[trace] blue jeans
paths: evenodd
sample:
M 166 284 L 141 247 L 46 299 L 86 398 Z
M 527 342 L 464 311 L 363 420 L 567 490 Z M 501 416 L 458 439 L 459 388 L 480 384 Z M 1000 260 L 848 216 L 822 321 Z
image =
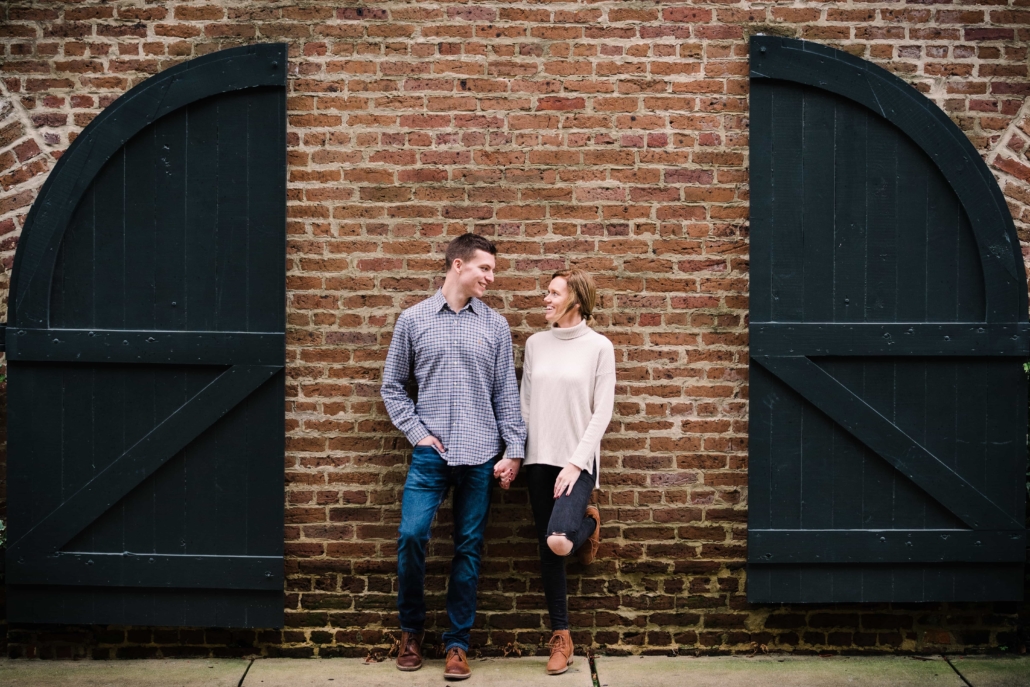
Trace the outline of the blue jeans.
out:
M 457 646 L 468 652 L 470 633 L 475 617 L 479 568 L 489 507 L 494 460 L 475 466 L 449 466 L 432 446 L 415 446 L 404 488 L 398 542 L 398 611 L 402 631 L 417 633 L 423 632 L 426 617 L 425 594 L 425 554 L 433 519 L 449 488 L 453 487 L 454 552 L 446 601 L 450 630 L 443 635 L 445 650 Z

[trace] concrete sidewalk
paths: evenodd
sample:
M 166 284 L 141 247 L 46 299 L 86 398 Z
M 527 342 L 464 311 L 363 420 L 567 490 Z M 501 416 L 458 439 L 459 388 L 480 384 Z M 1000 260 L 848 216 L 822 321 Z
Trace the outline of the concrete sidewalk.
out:
M 775 655 L 756 657 L 652 657 L 596 658 L 597 687 L 722 687 L 740 685 L 751 687 L 896 687 L 1030 687 L 1030 657 L 873 657 L 821 657 Z M 368 664 L 359 659 L 187 659 L 104 661 L 41 661 L 0 659 L 0 686 L 9 687 L 422 687 L 443 685 L 443 661 L 428 661 L 421 671 L 401 674 L 390 661 Z M 462 684 L 496 687 L 525 687 L 529 685 L 595 687 L 587 660 L 579 656 L 566 675 L 550 677 L 544 673 L 545 657 L 472 660 L 473 676 Z

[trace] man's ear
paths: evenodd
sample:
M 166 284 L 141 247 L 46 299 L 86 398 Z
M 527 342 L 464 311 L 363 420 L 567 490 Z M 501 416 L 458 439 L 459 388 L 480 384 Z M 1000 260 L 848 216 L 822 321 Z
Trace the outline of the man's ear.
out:
M 463 262 L 460 258 L 456 258 L 452 263 L 451 267 L 456 273 L 460 273 L 460 271 L 463 266 Z

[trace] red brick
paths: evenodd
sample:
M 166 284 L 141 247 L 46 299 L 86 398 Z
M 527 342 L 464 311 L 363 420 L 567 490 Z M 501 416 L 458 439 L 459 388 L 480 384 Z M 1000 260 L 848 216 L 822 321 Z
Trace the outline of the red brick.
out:
M 681 7 L 669 8 L 662 11 L 662 16 L 666 21 L 675 22 L 681 22 L 695 24 L 708 22 L 712 20 L 712 11 L 708 9 Z
M 748 32 L 772 21 L 787 35 L 812 38 L 874 61 L 915 85 L 949 113 L 998 173 L 1022 237 L 1030 220 L 1030 142 L 1012 123 L 1030 90 L 1026 65 L 1029 5 L 870 2 L 838 7 L 782 3 L 759 7 L 650 2 L 593 4 L 352 3 L 347 7 L 204 0 L 123 7 L 98 3 L 12 7 L 0 33 L 4 46 L 3 85 L 25 109 L 0 123 L 0 256 L 9 276 L 16 239 L 42 177 L 83 126 L 132 84 L 183 59 L 244 42 L 286 39 L 290 46 L 288 119 L 288 299 L 286 631 L 260 631 L 232 647 L 230 634 L 195 630 L 80 630 L 110 633 L 114 644 L 88 644 L 104 658 L 132 651 L 226 653 L 365 656 L 370 647 L 386 656 L 394 627 L 396 530 L 408 445 L 389 423 L 377 390 L 396 315 L 440 284 L 442 251 L 451 236 L 472 230 L 499 242 L 498 279 L 486 299 L 510 321 L 518 361 L 527 336 L 545 327 L 539 295 L 553 271 L 574 264 L 594 271 L 601 291 L 597 326 L 616 346 L 619 385 L 616 413 L 603 443 L 600 499 L 603 519 L 601 561 L 570 576 L 576 641 L 615 653 L 752 652 L 755 645 L 794 650 L 958 651 L 1000 638 L 1014 617 L 1009 607 L 964 609 L 953 633 L 935 626 L 940 608 L 782 609 L 767 618 L 746 603 L 747 372 Z M 505 645 L 538 646 L 546 640 L 531 523 L 520 486 L 494 502 L 481 583 L 481 620 L 473 637 L 483 656 L 503 653 Z M 442 510 L 427 577 L 433 608 L 441 608 L 449 549 L 450 512 Z M 29 645 L 18 639 L 7 649 L 25 653 Z

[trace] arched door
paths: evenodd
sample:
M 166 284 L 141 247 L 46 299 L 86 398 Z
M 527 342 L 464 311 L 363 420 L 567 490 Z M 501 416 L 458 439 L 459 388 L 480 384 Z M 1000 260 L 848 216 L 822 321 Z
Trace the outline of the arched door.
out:
M 756 36 L 751 43 L 751 343 L 748 574 L 748 599 L 763 602 L 910 601 L 1008 600 L 1021 598 L 1025 540 L 1023 524 L 1028 390 L 1021 363 L 1028 357 L 1026 275 L 1013 224 L 997 184 L 965 135 L 931 102 L 895 76 L 863 60 L 810 42 Z
M 7 333 L 9 434 L 8 484 L 10 543 L 7 553 L 8 619 L 12 622 L 111 623 L 130 625 L 280 626 L 283 618 L 283 515 L 285 268 L 285 45 L 259 45 L 218 52 L 171 68 L 125 93 L 86 128 L 60 159 L 33 206 L 15 258 Z

